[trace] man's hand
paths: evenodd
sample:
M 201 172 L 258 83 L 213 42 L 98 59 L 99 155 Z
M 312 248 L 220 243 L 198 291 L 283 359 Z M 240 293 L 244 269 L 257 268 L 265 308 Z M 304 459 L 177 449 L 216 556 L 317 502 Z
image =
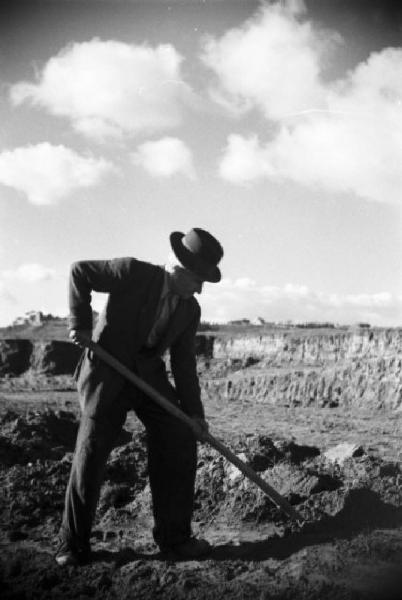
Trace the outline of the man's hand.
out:
M 73 343 L 82 347 L 86 347 L 87 345 L 88 340 L 91 340 L 92 332 L 91 330 L 76 330 L 74 329 L 70 331 L 69 336 Z
M 198 428 L 198 434 L 200 438 L 200 441 L 203 441 L 203 435 L 204 433 L 208 433 L 209 429 L 209 425 L 207 421 L 204 418 L 200 417 L 193 417 L 193 421 L 197 424 Z

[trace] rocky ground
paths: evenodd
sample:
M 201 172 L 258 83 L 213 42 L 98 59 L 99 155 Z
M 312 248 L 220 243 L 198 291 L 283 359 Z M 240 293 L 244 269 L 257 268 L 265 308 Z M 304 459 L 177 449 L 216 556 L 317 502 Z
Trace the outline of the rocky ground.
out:
M 381 347 L 377 352 L 342 357 L 342 361 L 360 361 L 360 369 L 376 381 L 383 381 L 384 396 L 363 407 L 361 389 L 348 383 L 348 398 L 356 397 L 356 402 L 324 403 L 325 385 L 313 402 L 288 402 L 285 393 L 278 403 L 249 385 L 260 363 L 260 376 L 269 379 L 272 374 L 261 356 L 251 353 L 200 361 L 204 400 L 212 432 L 250 465 L 300 512 L 305 522 L 295 525 L 234 467 L 208 446 L 199 446 L 194 531 L 209 540 L 213 547 L 210 556 L 198 561 L 175 561 L 159 555 L 151 535 L 150 491 L 148 485 L 144 433 L 134 415 L 130 415 L 124 431 L 109 460 L 92 539 L 94 552 L 91 564 L 77 568 L 60 569 L 52 560 L 78 423 L 77 403 L 71 376 L 29 372 L 17 377 L 5 377 L 0 384 L 0 585 L 2 599 L 100 598 L 227 599 L 353 599 L 402 598 L 402 414 L 400 410 L 400 351 L 395 343 L 392 356 Z M 393 361 L 392 374 L 366 366 L 382 359 L 378 353 Z M 306 352 L 300 367 L 300 355 L 291 368 L 308 369 Z M 327 356 L 323 369 L 331 368 L 338 359 Z M 278 358 L 269 368 L 285 368 Z M 244 391 L 235 394 L 228 381 Z M 317 369 L 318 357 L 309 364 Z M 364 391 L 371 386 L 366 376 Z

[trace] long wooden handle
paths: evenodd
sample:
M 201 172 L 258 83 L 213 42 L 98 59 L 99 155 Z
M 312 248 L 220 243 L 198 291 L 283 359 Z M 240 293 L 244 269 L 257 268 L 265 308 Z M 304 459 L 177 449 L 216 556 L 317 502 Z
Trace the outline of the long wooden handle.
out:
M 203 430 L 194 419 L 190 417 L 179 408 L 166 399 L 165 397 L 139 377 L 99 345 L 88 338 L 86 344 L 90 350 L 153 399 L 158 404 L 171 414 L 187 424 L 192 430 L 196 438 L 203 442 L 206 441 L 235 466 L 261 489 L 277 507 L 281 508 L 291 519 L 300 524 L 304 521 L 303 517 L 273 488 L 256 473 L 249 465 L 244 462 L 235 454 L 221 442 L 214 437 L 208 432 Z

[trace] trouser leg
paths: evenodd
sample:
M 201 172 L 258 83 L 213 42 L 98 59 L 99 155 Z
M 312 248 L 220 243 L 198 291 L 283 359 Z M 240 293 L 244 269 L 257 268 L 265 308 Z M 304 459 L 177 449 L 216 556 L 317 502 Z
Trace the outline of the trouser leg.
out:
M 149 399 L 142 403 L 141 407 L 136 409 L 137 414 L 146 427 L 147 433 L 149 478 L 152 495 L 154 522 L 153 536 L 156 542 L 162 549 L 186 541 L 191 535 L 191 522 L 193 510 L 194 491 L 197 457 L 196 440 L 190 428 Z M 170 399 L 175 400 L 170 392 Z
M 91 530 L 108 457 L 121 430 L 126 416 L 126 410 L 119 409 L 117 401 L 112 415 L 104 415 L 100 418 L 89 416 L 84 412 L 82 415 L 77 437 L 75 452 L 65 497 L 65 504 L 60 535 L 61 539 L 67 542 L 77 549 L 84 549 L 88 547 Z

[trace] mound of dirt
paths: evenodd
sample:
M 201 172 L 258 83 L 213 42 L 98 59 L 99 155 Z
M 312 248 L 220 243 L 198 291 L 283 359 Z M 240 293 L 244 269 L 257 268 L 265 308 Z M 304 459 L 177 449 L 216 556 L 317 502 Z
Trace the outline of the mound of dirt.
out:
M 262 491 L 251 482 L 233 465 L 205 446 L 201 452 L 197 476 L 196 513 L 197 519 L 202 522 L 210 522 L 216 519 L 220 521 L 226 520 L 229 525 L 249 521 L 260 523 L 274 520 L 280 523 L 285 517 L 272 503 Z M 321 455 L 318 448 L 306 446 L 302 446 L 282 440 L 275 442 L 267 436 L 254 436 L 241 439 L 236 443 L 236 452 L 240 459 L 247 463 L 255 470 L 273 487 L 292 504 L 298 504 L 312 495 L 325 490 L 334 490 L 342 485 L 338 478 L 332 475 L 319 472 L 311 458 Z
M 42 412 L 30 412 L 23 416 L 8 410 L 0 419 L 0 458 L 3 465 L 25 464 L 44 459 L 56 460 L 64 456 L 65 452 L 71 452 L 74 447 L 78 425 L 75 414 L 65 411 L 53 411 L 49 410 Z

